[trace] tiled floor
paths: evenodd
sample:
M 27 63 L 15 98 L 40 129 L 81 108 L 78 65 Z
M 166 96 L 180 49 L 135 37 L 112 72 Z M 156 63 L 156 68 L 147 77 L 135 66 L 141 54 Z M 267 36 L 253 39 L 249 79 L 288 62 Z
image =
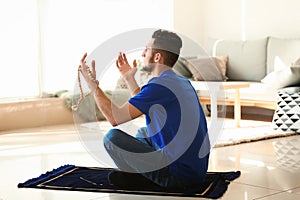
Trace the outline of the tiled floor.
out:
M 131 195 L 102 193 L 58 191 L 31 189 L 18 189 L 17 184 L 65 164 L 73 164 L 81 166 L 111 166 L 113 163 L 108 161 L 106 152 L 101 150 L 102 143 L 99 140 L 99 149 L 96 147 L 95 153 L 88 153 L 86 143 L 81 141 L 84 137 L 83 133 L 78 134 L 78 130 L 72 125 L 61 125 L 63 126 L 48 127 L 0 132 L 0 200 L 20 200 L 18 199 L 42 200 L 46 199 L 101 200 L 107 199 L 111 200 L 142 199 L 157 200 L 190 199 L 185 198 Z M 229 189 L 221 199 L 228 200 L 248 200 L 252 199 L 271 200 L 293 200 L 300 199 L 300 135 L 263 141 L 225 147 L 214 148 L 211 153 L 209 171 L 241 170 L 243 175 L 229 185 Z

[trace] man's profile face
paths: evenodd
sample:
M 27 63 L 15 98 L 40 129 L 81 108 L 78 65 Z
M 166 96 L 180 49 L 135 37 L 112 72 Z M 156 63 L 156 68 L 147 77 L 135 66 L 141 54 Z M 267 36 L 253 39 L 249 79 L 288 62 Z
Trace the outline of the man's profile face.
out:
M 152 38 L 151 38 L 145 49 L 142 54 L 142 56 L 144 59 L 144 65 L 142 69 L 144 71 L 151 72 L 153 71 L 154 57 L 152 46 L 153 46 L 154 39 Z

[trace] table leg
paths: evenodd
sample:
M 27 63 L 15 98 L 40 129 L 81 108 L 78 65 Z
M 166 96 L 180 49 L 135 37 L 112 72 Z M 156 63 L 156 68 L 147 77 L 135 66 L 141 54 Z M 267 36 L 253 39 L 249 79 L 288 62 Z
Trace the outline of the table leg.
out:
M 236 126 L 239 127 L 240 127 L 241 113 L 240 95 L 240 91 L 239 89 L 235 89 L 235 93 L 234 108 L 234 119 L 236 123 Z
M 211 95 L 211 120 L 212 122 L 216 121 L 218 117 L 217 102 L 217 93 L 214 89 L 214 91 L 212 91 L 210 95 Z

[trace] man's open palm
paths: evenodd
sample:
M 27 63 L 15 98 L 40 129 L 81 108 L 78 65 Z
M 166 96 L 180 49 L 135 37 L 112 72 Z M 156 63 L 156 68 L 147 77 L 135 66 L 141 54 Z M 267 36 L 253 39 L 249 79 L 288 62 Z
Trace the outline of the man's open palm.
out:
M 127 77 L 132 77 L 136 74 L 137 70 L 137 67 L 136 60 L 133 61 L 133 67 L 130 66 L 127 59 L 125 54 L 120 52 L 120 53 L 117 60 L 116 61 L 116 65 L 118 68 L 122 76 L 122 77 L 126 78 Z

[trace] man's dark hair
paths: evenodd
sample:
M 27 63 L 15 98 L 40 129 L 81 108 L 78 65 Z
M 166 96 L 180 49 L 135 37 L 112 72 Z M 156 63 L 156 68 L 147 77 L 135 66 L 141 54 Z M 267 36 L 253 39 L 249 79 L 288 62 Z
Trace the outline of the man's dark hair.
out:
M 182 41 L 180 37 L 176 34 L 175 33 L 160 29 L 160 30 L 155 31 L 152 36 L 154 40 L 152 48 L 153 50 L 154 55 L 156 53 L 161 53 L 164 59 L 164 64 L 171 67 L 175 64 L 179 56 L 181 47 L 182 47 Z

